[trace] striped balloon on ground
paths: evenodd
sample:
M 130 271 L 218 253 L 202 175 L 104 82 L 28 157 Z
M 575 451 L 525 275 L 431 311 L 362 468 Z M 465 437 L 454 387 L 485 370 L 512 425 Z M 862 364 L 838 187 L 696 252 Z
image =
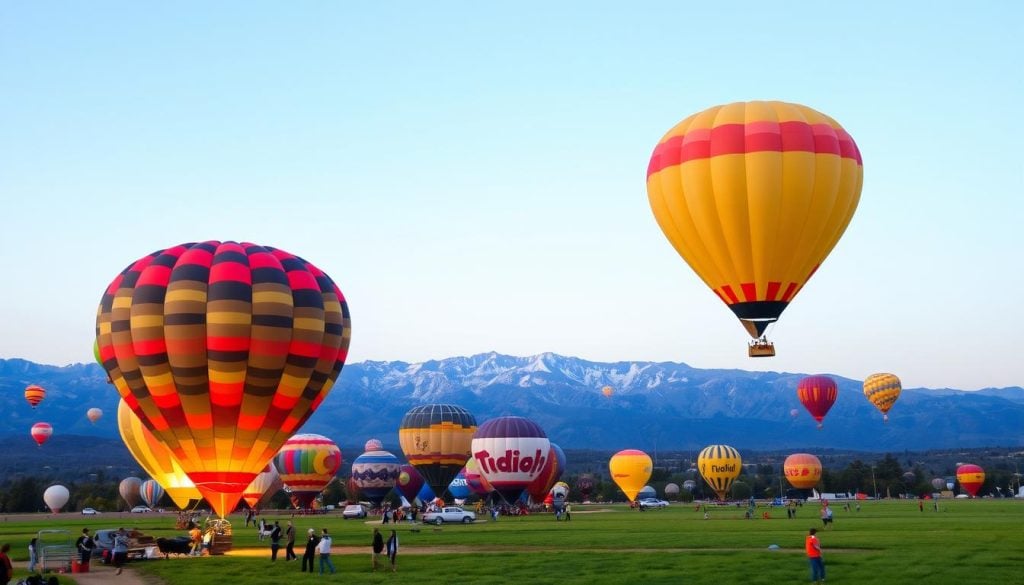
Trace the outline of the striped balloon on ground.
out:
M 137 477 L 128 477 L 119 482 L 119 495 L 124 499 L 127 504 L 129 509 L 137 505 L 140 500 L 140 488 L 142 484 L 142 480 Z
M 803 453 L 797 453 L 787 457 L 783 466 L 786 479 L 794 487 L 798 489 L 810 489 L 815 487 L 821 479 L 822 471 L 822 466 L 820 460 L 814 455 Z
M 299 429 L 330 391 L 344 364 L 352 330 L 346 300 L 331 278 L 307 261 L 281 250 L 248 243 L 210 241 L 184 244 L 155 252 L 131 264 L 112 281 L 101 298 L 96 321 L 97 344 L 103 367 L 124 400 L 156 438 L 169 448 L 209 503 L 222 516 L 233 509 L 245 489 L 290 436 Z
M 960 484 L 962 489 L 968 493 L 972 497 L 976 496 L 984 483 L 985 479 L 985 472 L 980 466 L 973 464 L 965 464 L 958 467 L 956 471 L 956 479 Z
M 376 450 L 363 453 L 353 461 L 351 475 L 355 484 L 364 497 L 376 507 L 380 505 L 383 500 L 394 487 L 400 474 L 401 464 L 398 458 L 390 452 L 382 450 Z
M 471 443 L 472 456 L 480 472 L 509 505 L 514 503 L 528 486 L 538 478 L 552 454 L 550 442 L 542 428 L 531 420 L 522 417 L 507 416 L 488 420 L 476 430 Z
M 274 459 L 274 464 L 284 484 L 291 492 L 292 503 L 297 509 L 309 509 L 313 501 L 328 484 L 334 479 L 342 464 L 342 453 L 336 444 L 326 437 L 316 434 L 298 434 L 287 441 Z
M 446 404 L 430 404 L 414 407 L 405 414 L 399 428 L 399 440 L 404 454 L 409 463 L 417 469 L 436 494 L 442 494 L 470 457 L 473 435 L 477 428 L 476 418 L 461 406 Z
M 284 484 L 276 468 L 272 463 L 268 463 L 260 474 L 259 473 L 242 494 L 242 498 L 251 509 L 257 509 L 262 501 L 268 500 L 277 492 L 283 488 Z
M 901 393 L 901 381 L 896 375 L 887 373 L 877 373 L 869 376 L 865 380 L 863 384 L 863 390 L 866 397 L 883 415 L 883 421 L 888 422 L 888 413 Z
M 742 459 L 737 450 L 727 445 L 711 445 L 703 449 L 698 455 L 697 466 L 701 475 L 713 491 L 717 494 L 719 499 L 724 501 L 733 482 L 740 474 L 742 470 Z
M 151 479 L 144 481 L 140 486 L 139 493 L 142 500 L 150 509 L 155 509 L 159 507 L 159 503 L 164 494 L 164 488 L 156 481 Z
M 165 489 L 172 500 L 181 509 L 186 509 L 191 501 L 202 499 L 202 495 L 171 452 L 144 427 L 139 419 L 128 407 L 124 400 L 120 400 L 117 413 L 118 426 L 121 438 L 131 454 L 147 474 Z

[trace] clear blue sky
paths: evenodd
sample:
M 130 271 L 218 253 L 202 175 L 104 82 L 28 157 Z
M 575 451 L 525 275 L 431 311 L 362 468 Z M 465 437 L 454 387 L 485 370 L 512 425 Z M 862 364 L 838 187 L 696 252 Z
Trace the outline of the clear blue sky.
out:
M 349 299 L 355 325 L 350 359 L 422 360 L 494 350 L 521 355 L 550 351 L 597 360 L 671 360 L 696 366 L 834 373 L 858 379 L 878 370 L 898 373 L 906 386 L 981 388 L 1024 384 L 1019 328 L 1024 269 L 1020 256 L 1024 190 L 1022 5 L 1016 2 L 734 3 L 514 3 L 498 8 L 473 3 L 21 2 L 0 4 L 0 323 L 0 355 L 58 364 L 90 360 L 94 310 L 103 288 L 125 264 L 153 250 L 196 239 L 250 240 L 298 253 L 331 273 Z M 653 145 L 679 119 L 712 105 L 751 98 L 802 102 L 835 117 L 855 137 L 865 160 L 865 185 L 859 209 L 843 240 L 772 331 L 780 356 L 769 361 L 745 358 L 746 335 L 732 314 L 674 253 L 655 223 L 646 199 L 645 170 Z

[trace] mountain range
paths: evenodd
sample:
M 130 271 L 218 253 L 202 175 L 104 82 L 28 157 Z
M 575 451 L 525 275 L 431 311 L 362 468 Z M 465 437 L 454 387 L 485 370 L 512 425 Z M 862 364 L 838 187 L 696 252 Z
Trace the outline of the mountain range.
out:
M 951 389 L 904 389 L 887 422 L 864 397 L 860 381 L 833 376 L 839 387 L 838 397 L 821 430 L 797 400 L 795 387 L 804 374 L 694 368 L 680 362 L 594 362 L 548 353 L 521 358 L 493 352 L 417 363 L 369 361 L 346 365 L 335 388 L 300 432 L 320 433 L 344 445 L 359 445 L 370 437 L 380 438 L 389 449 L 399 452 L 397 433 L 403 414 L 416 404 L 453 402 L 471 411 L 479 422 L 501 415 L 525 416 L 537 422 L 559 446 L 571 449 L 698 449 L 710 443 L 726 443 L 741 449 L 825 448 L 888 451 L 1024 445 L 1024 388 L 1016 387 L 966 391 Z M 62 367 L 43 365 L 19 359 L 0 360 L 0 406 L 6 413 L 0 420 L 0 436 L 27 437 L 30 426 L 37 421 L 51 422 L 55 434 L 117 438 L 116 393 L 97 364 L 76 364 Z M 47 388 L 47 398 L 34 410 L 23 398 L 24 387 L 32 382 Z M 106 415 L 93 425 L 84 416 L 89 407 L 100 407 Z M 613 388 L 611 397 L 601 393 L 604 386 Z

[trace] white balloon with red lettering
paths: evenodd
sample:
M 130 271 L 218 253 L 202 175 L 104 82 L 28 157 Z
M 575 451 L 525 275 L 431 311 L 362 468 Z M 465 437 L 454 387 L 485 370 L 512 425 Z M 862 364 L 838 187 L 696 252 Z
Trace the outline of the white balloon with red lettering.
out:
M 542 473 L 551 454 L 550 442 L 542 428 L 531 420 L 522 417 L 508 416 L 490 420 L 479 426 L 474 435 L 471 445 L 472 457 L 480 473 L 508 503 L 515 502 L 524 490 Z

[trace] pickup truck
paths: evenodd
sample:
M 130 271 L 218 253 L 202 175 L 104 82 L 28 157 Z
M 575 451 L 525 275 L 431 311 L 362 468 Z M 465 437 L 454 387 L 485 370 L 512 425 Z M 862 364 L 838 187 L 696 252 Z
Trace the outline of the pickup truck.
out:
M 437 510 L 426 512 L 422 517 L 422 522 L 440 525 L 446 522 L 465 523 L 470 523 L 476 520 L 475 512 L 467 511 L 460 507 L 451 506 Z

